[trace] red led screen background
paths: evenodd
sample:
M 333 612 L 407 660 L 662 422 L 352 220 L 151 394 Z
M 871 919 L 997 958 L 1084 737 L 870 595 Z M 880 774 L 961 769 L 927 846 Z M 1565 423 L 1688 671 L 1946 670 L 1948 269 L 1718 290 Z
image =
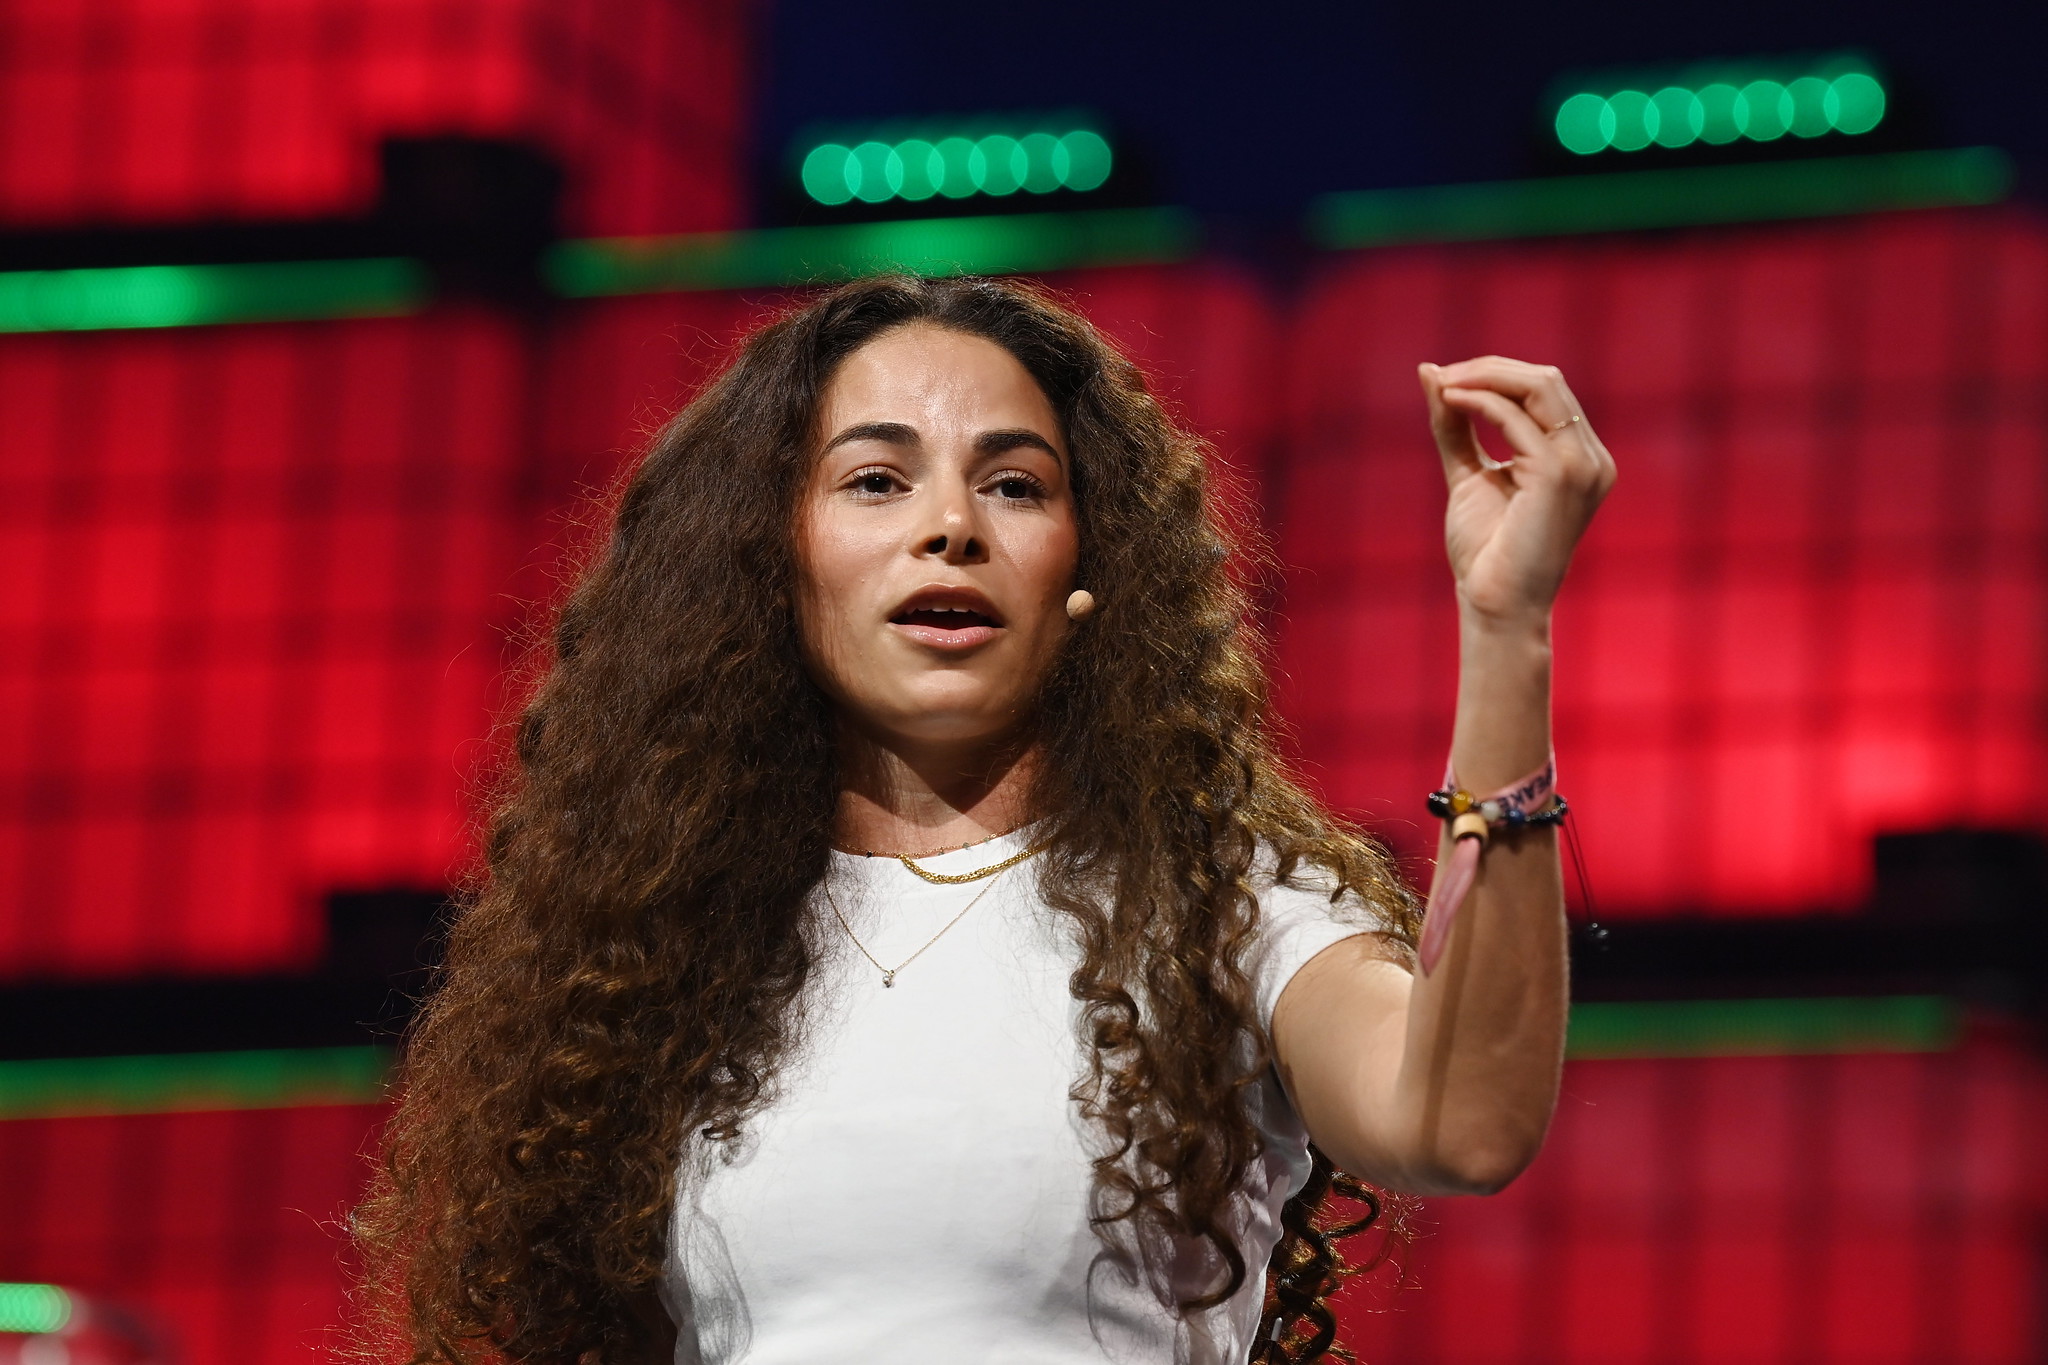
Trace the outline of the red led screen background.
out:
M 2046 1114 L 2040 1063 L 2010 1040 L 1984 1036 L 1953 1052 L 1923 1055 L 1751 1057 L 1580 1062 L 1567 1066 L 1559 1111 L 1541 1157 L 1512 1187 L 1492 1198 L 1430 1201 L 1409 1254 L 1408 1288 L 1348 1290 L 1345 1318 L 1350 1343 L 1373 1365 L 1631 1365 L 1666 1359 L 1709 1365 L 1916 1365 L 2014 1365 L 2040 1359 L 2039 1230 L 2043 1207 L 2038 1135 Z
M 0 632 L 0 768 L 8 801 L 0 818 L 0 969 L 13 976 L 306 969 L 318 958 L 318 897 L 338 887 L 446 884 L 464 856 L 466 784 L 497 704 L 517 568 L 526 552 L 527 353 L 510 323 L 454 309 L 423 320 L 12 339 L 0 343 L 0 488 Z
M 299 0 L 285 5 L 266 0 L 18 0 L 0 8 L 0 223 L 8 226 L 318 217 L 362 213 L 377 196 L 377 142 L 386 136 L 453 133 L 528 140 L 551 151 L 570 170 L 565 224 L 571 232 L 605 235 L 726 228 L 739 221 L 745 25 L 741 0 Z
M 1623 912 L 1832 908 L 1860 895 L 1868 832 L 1959 819 L 2031 820 L 2020 778 L 2040 751 L 2042 235 L 2026 218 L 1968 213 L 1722 233 L 1680 240 L 1394 252 L 1332 263 L 1291 312 L 1224 264 L 1077 272 L 1058 281 L 1149 367 L 1164 397 L 1258 485 L 1292 570 L 1281 625 L 1282 694 L 1304 754 L 1334 797 L 1406 834 L 1404 800 L 1433 779 L 1449 723 L 1452 623 L 1438 537 L 1441 485 L 1410 376 L 1414 358 L 1499 349 L 1564 363 L 1627 471 L 1574 578 L 1563 624 L 1560 741 L 1606 905 Z M 543 333 L 492 312 L 449 307 L 419 319 L 0 341 L 5 546 L 6 969 L 9 975 L 300 969 L 318 956 L 318 896 L 339 886 L 438 885 L 463 859 L 472 781 L 526 605 L 554 584 L 579 501 L 605 485 L 779 295 L 691 294 L 578 304 Z M 1398 1311 L 1356 1294 L 1350 1328 L 1369 1359 L 1455 1361 L 2024 1361 L 2033 1347 L 2041 1078 L 2011 1045 L 1981 1038 L 1958 1054 L 1575 1063 L 1546 1155 L 1502 1198 L 1431 1204 Z M 0 1123 L 0 1158 L 34 1190 L 0 1224 L 0 1278 L 56 1279 L 136 1301 L 202 1359 L 302 1360 L 338 1315 L 343 1283 L 331 1220 L 357 1190 L 375 1110 L 312 1110 Z M 1910 802 L 1856 806 L 1856 753 L 1896 753 Z M 1841 812 L 1818 820 L 1786 805 L 1828 780 Z M 1757 761 L 1797 769 L 1749 792 Z
M 1377 1365 L 1621 1365 L 1672 1357 L 1710 1365 L 1916 1365 L 2018 1365 L 2038 1358 L 2037 1233 L 2044 1212 L 2037 1136 L 2048 1117 L 2039 1064 L 2010 1041 L 1986 1035 L 1955 1052 L 1920 1056 L 1778 1057 L 1581 1062 L 1568 1066 L 1559 1116 L 1537 1165 L 1500 1197 L 1429 1202 L 1407 1256 L 1407 1287 L 1357 1286 L 1343 1300 L 1348 1341 Z M 340 1218 L 362 1187 L 377 1108 L 320 1108 L 0 1122 L 0 1160 L 12 1193 L 0 1206 L 0 1280 L 55 1280 L 138 1307 L 182 1343 L 185 1361 L 279 1365 L 312 1359 L 344 1312 Z
M 286 1365 L 332 1358 L 333 1328 L 343 1320 L 342 1217 L 361 1194 L 367 1172 L 362 1156 L 384 1111 L 370 1106 L 311 1106 L 280 1109 L 0 1121 L 0 1168 L 7 1172 L 8 1199 L 0 1202 L 0 1281 L 55 1281 L 139 1313 L 153 1330 L 175 1343 L 178 1365 Z
M 1866 894 L 1871 835 L 1955 823 L 2044 828 L 2029 781 L 2048 755 L 2048 232 L 2028 213 L 2000 209 L 1564 242 L 1430 247 L 1323 257 L 1283 286 L 1224 261 L 1077 271 L 1053 279 L 1147 368 L 1163 397 L 1238 475 L 1290 568 L 1276 618 L 1280 700 L 1312 778 L 1411 852 L 1449 734 L 1456 639 L 1440 540 L 1442 480 L 1424 428 L 1413 364 L 1491 350 L 1562 364 L 1623 464 L 1623 480 L 1575 569 L 1560 620 L 1559 753 L 1605 914 L 1779 914 L 1848 909 Z M 466 862 L 478 780 L 532 604 L 554 592 L 584 509 L 781 294 L 697 293 L 558 304 L 545 316 L 457 303 L 399 319 L 0 339 L 0 981 L 308 970 L 320 960 L 322 897 L 341 889 L 442 887 Z M 1361 1291 L 1348 1306 L 1363 1357 L 1380 1362 L 2016 1362 L 2038 1358 L 2041 1076 L 2030 1054 L 1980 1021 L 1962 1047 L 1941 1054 L 1574 1062 L 1545 1155 L 1501 1198 L 1432 1203 L 1396 1313 Z M 532 142 L 565 168 L 564 229 L 580 236 L 730 228 L 744 221 L 746 14 L 740 0 L 25 0 L 0 9 L 0 228 L 284 221 L 369 211 L 381 138 L 455 133 Z M 359 1191 L 377 1108 L 309 1108 L 0 1121 L 0 1280 L 54 1280 L 137 1304 L 177 1337 L 184 1361 L 299 1362 L 322 1350 L 343 1303 L 336 1218 Z
M 2048 687 L 2048 234 L 2023 213 L 1910 214 L 1639 241 L 1419 249 L 1359 256 L 1323 270 L 1290 334 L 1281 547 L 1293 574 L 1282 625 L 1283 704 L 1326 791 L 1413 845 L 1420 794 L 1439 780 L 1450 724 L 1456 641 L 1441 547 L 1442 477 L 1421 416 L 1414 364 L 1493 351 L 1561 364 L 1619 461 L 1622 479 L 1574 566 L 1559 614 L 1558 751 L 1604 911 L 1778 913 L 1854 906 L 1866 892 L 1873 834 L 1957 824 L 2043 829 L 2044 694 Z

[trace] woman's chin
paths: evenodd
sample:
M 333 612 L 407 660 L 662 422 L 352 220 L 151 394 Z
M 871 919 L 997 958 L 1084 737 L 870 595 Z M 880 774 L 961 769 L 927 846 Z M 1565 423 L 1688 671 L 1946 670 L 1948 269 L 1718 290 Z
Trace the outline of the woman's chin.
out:
M 956 685 L 940 688 L 916 689 L 884 706 L 854 708 L 861 728 L 888 742 L 891 738 L 922 745 L 945 744 L 969 745 L 1000 742 L 1015 732 L 1024 709 L 1021 701 L 1006 689 L 966 689 Z

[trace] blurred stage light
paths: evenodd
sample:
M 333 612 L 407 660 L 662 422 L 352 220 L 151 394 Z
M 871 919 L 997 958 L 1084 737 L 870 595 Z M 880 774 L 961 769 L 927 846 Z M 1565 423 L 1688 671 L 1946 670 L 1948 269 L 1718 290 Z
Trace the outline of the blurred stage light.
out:
M 1041 129 L 1021 133 L 993 132 L 971 137 L 959 131 L 927 129 L 899 140 L 828 141 L 812 147 L 802 158 L 798 176 L 807 195 L 818 203 L 834 207 L 856 201 L 877 205 L 896 197 L 916 203 L 938 196 L 956 200 L 980 193 L 999 198 L 1021 193 L 1041 195 L 1064 189 L 1079 192 L 1094 191 L 1108 180 L 1115 158 L 1104 136 L 1084 127 L 1060 132 Z
M 0 333 L 155 328 L 337 317 L 407 316 L 425 306 L 432 289 L 428 270 L 419 262 L 405 258 L 368 258 L 352 260 L 208 265 L 166 265 L 0 272 Z
M 1962 1036 L 1962 1009 L 1956 1001 L 1941 996 L 1911 996 L 1730 999 L 1574 1002 L 1570 1011 L 1568 1053 L 1574 1060 L 1701 1056 L 1716 1057 L 1945 1052 L 1957 1046 Z
M 9 1060 L 0 1061 L 0 1120 L 340 1105 L 374 1104 L 383 1098 L 391 1061 L 387 1050 L 373 1045 L 207 1053 Z M 8 1291 L 43 1287 L 0 1284 L 0 1324 L 8 1320 Z
M 1806 140 L 1832 133 L 1857 136 L 1874 130 L 1884 117 L 1887 95 L 1875 71 L 1860 59 L 1846 56 L 1823 59 L 1797 71 L 1782 63 L 1753 63 L 1750 68 L 1698 69 L 1673 82 L 1641 81 L 1608 91 L 1576 90 L 1556 104 L 1552 127 L 1561 146 L 1578 155 L 1587 156 L 1610 150 L 1635 153 L 1656 145 L 1675 150 L 1699 142 L 1719 146 L 1745 139 L 1766 144 L 1789 136 Z
M 60 1332 L 69 1322 L 73 1314 L 70 1295 L 55 1285 L 36 1283 L 0 1283 L 0 1332 L 36 1334 Z
M 928 275 L 1015 274 L 1103 266 L 1167 263 L 1186 259 L 1200 249 L 1201 225 L 1188 211 L 1172 208 L 1130 208 L 1059 212 L 998 214 L 762 229 L 746 232 L 636 238 L 580 239 L 558 243 L 543 257 L 543 274 L 555 294 L 573 298 L 670 291 L 812 284 L 890 270 L 905 270 Z
M 1673 228 L 1996 203 L 2010 192 L 2015 174 L 2012 159 L 1999 149 L 1981 147 L 1709 166 L 1665 167 L 1515 181 L 1354 192 L 1324 196 L 1310 205 L 1309 237 L 1322 248 L 1351 249 L 1433 241 L 1456 241 Z

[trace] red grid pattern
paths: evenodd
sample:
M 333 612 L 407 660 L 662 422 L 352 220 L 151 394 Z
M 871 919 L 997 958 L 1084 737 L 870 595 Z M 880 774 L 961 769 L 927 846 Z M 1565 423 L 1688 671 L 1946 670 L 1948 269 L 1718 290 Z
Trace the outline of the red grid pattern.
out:
M 1334 796 L 1378 814 L 1431 780 L 1448 727 L 1453 640 L 1437 527 L 1442 492 L 1409 377 L 1413 359 L 1497 348 L 1565 363 L 1628 471 L 1574 579 L 1562 632 L 1561 742 L 1603 895 L 1616 908 L 1787 908 L 1853 899 L 1870 830 L 1966 815 L 2029 818 L 2022 778 L 2041 753 L 2046 250 L 2029 221 L 1976 213 L 1714 235 L 1691 241 L 1404 252 L 1346 262 L 1321 281 L 1291 331 L 1242 276 L 1220 265 L 1078 273 L 1059 282 L 1155 371 L 1165 397 L 1263 483 L 1296 574 L 1283 624 L 1286 703 Z M 681 294 L 579 305 L 545 333 L 487 313 L 448 309 L 418 320 L 6 340 L 0 351 L 0 780 L 0 969 L 12 974 L 291 968 L 317 951 L 314 898 L 337 885 L 440 882 L 464 854 L 465 782 L 498 701 L 507 630 L 542 591 L 563 505 L 608 479 L 775 299 Z M 1994 1043 L 1958 1056 L 1575 1064 L 1547 1155 L 1501 1200 L 1436 1205 L 1407 1312 L 1357 1319 L 1371 1360 L 1630 1360 L 1679 1351 L 1704 1361 L 2025 1360 L 2035 1335 L 2031 1242 L 2040 1204 L 2025 1158 L 2042 1093 L 2031 1066 Z M 339 1302 L 338 1243 L 319 1224 L 351 1196 L 373 1110 L 0 1123 L 0 1162 L 31 1195 L 0 1211 L 0 1277 L 53 1278 L 138 1298 L 178 1331 L 193 1359 L 288 1360 L 316 1347 Z M 1838 814 L 1794 819 L 1741 766 L 1789 744 L 1792 789 L 1826 782 Z M 1660 795 L 1690 773 L 1698 797 Z M 1873 782 L 1872 751 L 1900 768 Z
M 289 969 L 309 965 L 319 951 L 317 897 L 336 886 L 443 885 L 464 853 L 463 789 L 498 702 L 516 567 L 527 546 L 526 357 L 515 327 L 494 316 L 453 310 L 416 321 L 8 339 L 0 355 L 0 707 L 0 972 L 9 975 Z
M 376 194 L 376 143 L 384 136 L 457 133 L 530 139 L 553 150 L 571 170 L 568 218 L 572 233 L 622 234 L 726 228 L 739 221 L 744 24 L 736 0 L 220 0 L 23 0 L 0 9 L 0 225 L 317 217 L 364 212 Z
M 1144 369 L 1154 391 L 1178 419 L 1213 443 L 1214 454 L 1260 500 L 1276 459 L 1280 412 L 1274 401 L 1284 334 L 1282 318 L 1262 288 L 1242 271 L 1219 263 L 1199 262 L 1180 267 L 1138 267 L 1075 272 L 1048 280 Z
M 1865 891 L 1872 834 L 1953 822 L 2044 827 L 2038 776 L 2048 752 L 2048 232 L 2020 213 L 1917 214 L 1657 239 L 1408 250 L 1355 257 L 1323 272 L 1291 337 L 1282 550 L 1295 570 L 1281 651 L 1287 709 L 1329 794 L 1415 844 L 1419 795 L 1440 778 L 1454 688 L 1455 629 L 1441 547 L 1442 483 L 1413 374 L 1416 361 L 1497 352 L 1562 365 L 1621 463 L 1622 481 L 1580 555 L 1559 614 L 1559 752 L 1604 908 L 1784 912 L 1854 904 Z
M 384 1111 L 376 1107 L 333 1107 L 0 1122 L 0 1168 L 8 1172 L 8 1197 L 0 1203 L 0 1280 L 60 1283 L 138 1310 L 174 1343 L 174 1359 L 192 1365 L 293 1365 L 329 1357 L 330 1332 L 342 1319 L 344 1286 L 342 1216 L 362 1192 L 370 1168 L 365 1157 Z
M 1677 1358 L 1703 1365 L 1914 1365 L 2014 1365 L 2039 1359 L 2038 1232 L 2044 1202 L 2035 1144 L 2048 1098 L 2038 1062 L 2008 1043 L 1986 1039 L 1950 1054 L 1584 1062 L 1567 1067 L 1562 1105 L 1542 1157 L 1513 1187 L 1492 1199 L 1430 1202 L 1410 1258 L 1411 1288 L 1390 1294 L 1379 1284 L 1350 1291 L 1348 1339 L 1368 1362 L 1444 1365 L 1627 1365 Z
M 666 421 L 730 359 L 737 338 L 773 313 L 775 301 L 736 293 L 676 293 L 595 300 L 563 311 L 548 341 L 541 435 L 546 500 L 556 508 L 585 506 L 627 470 Z
M 1573 1063 L 1563 1104 L 1545 1153 L 1523 1179 L 1495 1199 L 1431 1201 L 1409 1260 L 1409 1290 L 1358 1289 L 1346 1301 L 1347 1338 L 1369 1362 L 1447 1365 L 1624 1365 L 1676 1355 L 1703 1365 L 2019 1364 L 2036 1358 L 2035 1240 L 2043 1198 L 2033 1144 L 2048 1097 L 2037 1063 L 2007 1044 L 1986 1038 L 1952 1054 Z M 140 1305 L 176 1334 L 188 1361 L 304 1361 L 340 1316 L 344 1280 L 336 1218 L 362 1187 L 364 1151 L 381 1110 L 342 1107 L 0 1123 L 0 1163 L 13 1193 L 0 1206 L 0 1279 L 59 1281 Z

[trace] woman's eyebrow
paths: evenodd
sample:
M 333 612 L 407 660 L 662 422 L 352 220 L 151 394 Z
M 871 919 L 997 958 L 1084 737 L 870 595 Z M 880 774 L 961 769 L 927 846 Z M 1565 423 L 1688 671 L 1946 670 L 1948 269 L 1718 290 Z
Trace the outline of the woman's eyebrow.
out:
M 915 448 L 921 445 L 921 438 L 915 428 L 903 423 L 891 422 L 875 422 L 855 425 L 844 430 L 827 443 L 824 450 L 829 451 L 845 443 L 861 440 L 875 440 L 907 448 Z
M 1060 453 L 1046 438 L 1031 430 L 1018 428 L 986 431 L 977 437 L 975 447 L 978 454 L 987 455 L 997 455 L 1019 448 L 1037 448 L 1060 461 Z

